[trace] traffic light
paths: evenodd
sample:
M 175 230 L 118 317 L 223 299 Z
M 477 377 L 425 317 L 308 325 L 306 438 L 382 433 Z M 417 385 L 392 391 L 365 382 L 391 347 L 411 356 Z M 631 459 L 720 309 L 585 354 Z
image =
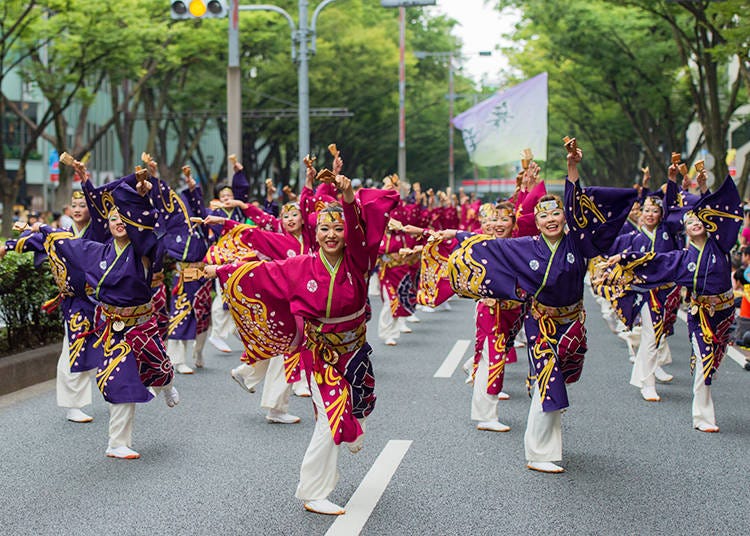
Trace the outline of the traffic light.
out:
M 171 3 L 170 15 L 172 19 L 209 18 L 226 18 L 229 14 L 226 0 L 173 0 Z

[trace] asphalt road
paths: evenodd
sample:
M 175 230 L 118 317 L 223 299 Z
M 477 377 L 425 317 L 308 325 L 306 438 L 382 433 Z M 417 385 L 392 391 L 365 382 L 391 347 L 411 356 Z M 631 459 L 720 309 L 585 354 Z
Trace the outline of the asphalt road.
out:
M 563 417 L 564 475 L 545 475 L 525 469 L 523 436 L 529 403 L 524 384 L 526 365 L 522 361 L 507 367 L 505 389 L 512 397 L 500 405 L 501 420 L 513 428 L 509 433 L 479 432 L 470 420 L 470 389 L 459 366 L 450 379 L 433 377 L 458 339 L 473 339 L 473 301 L 452 300 L 453 311 L 419 315 L 423 320 L 393 348 L 377 340 L 375 320 L 370 325 L 379 403 L 368 422 L 366 448 L 354 456 L 342 448 L 339 465 L 342 477 L 330 500 L 345 505 L 390 440 L 412 441 L 361 532 L 368 535 L 455 534 L 748 534 L 750 517 L 750 373 L 726 358 L 713 386 L 720 434 L 704 434 L 691 429 L 689 351 L 684 323 L 678 321 L 677 332 L 671 339 L 673 383 L 659 387 L 662 403 L 646 403 L 628 382 L 630 371 L 625 345 L 609 331 L 587 294 L 589 349 L 582 379 L 569 389 L 571 406 Z M 313 418 L 310 400 L 293 397 L 290 411 L 302 417 L 300 425 L 267 424 L 258 394 L 247 395 L 228 377 L 240 354 L 222 355 L 210 348 L 204 369 L 192 376 L 177 376 L 181 403 L 169 410 L 160 398 L 137 408 L 133 447 L 143 455 L 139 461 L 106 459 L 107 407 L 95 391 L 91 424 L 70 424 L 55 403 L 53 381 L 0 399 L 0 534 L 172 535 L 203 534 L 323 535 L 335 518 L 306 513 L 294 495 L 300 462 L 312 432 Z

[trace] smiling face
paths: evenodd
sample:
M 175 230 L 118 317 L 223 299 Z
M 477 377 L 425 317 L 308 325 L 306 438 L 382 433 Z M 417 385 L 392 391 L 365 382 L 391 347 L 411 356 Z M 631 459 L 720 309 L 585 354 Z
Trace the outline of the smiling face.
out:
M 109 229 L 111 234 L 113 238 L 117 239 L 121 239 L 127 237 L 127 234 L 125 225 L 121 219 L 119 213 L 115 210 L 111 211 L 108 219 L 109 221 Z
M 550 210 L 536 212 L 535 219 L 537 227 L 545 238 L 554 242 L 560 239 L 564 231 L 565 221 L 565 216 L 564 211 L 560 208 L 555 208 Z
M 641 220 L 644 225 L 651 230 L 657 226 L 660 223 L 662 214 L 662 208 L 649 199 L 645 204 L 641 216 Z
M 316 239 L 322 252 L 329 258 L 333 258 L 342 254 L 344 247 L 344 223 L 340 221 L 324 222 L 319 222 L 316 228 Z
M 685 221 L 685 232 L 689 239 L 705 238 L 707 234 L 704 226 L 700 219 L 696 216 L 693 215 L 688 217 Z
M 301 211 L 296 208 L 291 208 L 284 211 L 282 215 L 282 222 L 285 230 L 293 235 L 297 235 L 301 230 L 303 221 Z
M 481 230 L 483 234 L 487 234 L 494 235 L 498 220 L 495 216 L 491 217 L 481 218 Z
M 90 220 L 90 216 L 85 199 L 82 197 L 74 196 L 71 201 L 71 205 L 70 216 L 79 228 L 85 226 Z
M 511 237 L 515 222 L 515 218 L 509 215 L 505 215 L 501 214 L 498 218 L 495 228 L 495 236 L 498 238 L 509 238 Z

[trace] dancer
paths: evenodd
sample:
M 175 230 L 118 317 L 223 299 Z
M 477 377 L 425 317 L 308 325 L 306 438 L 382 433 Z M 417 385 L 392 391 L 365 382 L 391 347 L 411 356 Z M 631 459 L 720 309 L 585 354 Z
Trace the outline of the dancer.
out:
M 113 239 L 104 244 L 84 239 L 75 239 L 71 233 L 61 232 L 47 226 L 36 226 L 46 237 L 45 244 L 51 263 L 76 286 L 76 292 L 85 292 L 85 285 L 93 289 L 93 296 L 98 302 L 93 329 L 81 336 L 92 337 L 94 346 L 103 348 L 103 358 L 97 370 L 97 385 L 110 406 L 109 441 L 106 455 L 113 458 L 136 459 L 141 455 L 131 448 L 135 403 L 149 402 L 154 396 L 149 390 L 163 392 L 168 407 L 178 404 L 179 394 L 172 384 L 173 374 L 171 363 L 165 352 L 152 311 L 151 296 L 151 270 L 156 243 L 154 228 L 156 214 L 146 196 L 151 187 L 150 181 L 139 181 L 137 193 L 125 182 L 103 195 L 104 204 L 109 210 L 109 228 Z
M 260 359 L 276 356 L 298 345 L 304 331 L 305 340 L 302 353 L 318 418 L 312 438 L 302 463 L 296 496 L 303 500 L 307 510 L 323 514 L 343 515 L 344 509 L 326 499 L 338 481 L 338 445 L 345 441 L 354 453 L 362 448 L 364 420 L 375 407 L 374 380 L 370 358 L 371 349 L 366 340 L 365 316 L 367 293 L 367 275 L 374 265 L 378 247 L 388 218 L 386 214 L 395 206 L 398 198 L 396 192 L 361 189 L 356 199 L 349 179 L 339 174 L 334 181 L 342 194 L 342 206 L 332 206 L 318 212 L 316 236 L 320 249 L 316 255 L 297 256 L 283 261 L 257 262 L 206 268 L 208 274 L 216 273 L 226 291 L 227 300 L 245 346 Z M 303 318 L 303 328 L 297 328 L 295 317 Z
M 87 294 L 83 281 L 73 284 L 65 278 L 65 272 L 60 270 L 57 264 L 51 263 L 51 269 L 60 293 L 42 306 L 45 311 L 50 312 L 59 306 L 63 318 L 64 336 L 61 353 L 56 368 L 56 395 L 58 407 L 66 408 L 66 419 L 71 422 L 86 423 L 93 421 L 93 417 L 84 412 L 82 408 L 92 403 L 91 384 L 99 364 L 103 358 L 101 347 L 96 347 L 91 340 L 79 336 L 94 327 L 95 304 Z M 104 233 L 101 227 L 92 224 L 89 209 L 83 191 L 74 191 L 71 200 L 71 217 L 74 225 L 69 229 L 63 229 L 72 233 L 72 238 L 79 238 L 101 242 L 107 241 L 109 232 Z M 6 247 L 17 252 L 34 251 L 36 255 L 46 254 L 44 245 L 45 237 L 42 233 L 27 231 L 19 239 L 6 242 Z M 86 181 L 85 167 L 80 162 L 76 162 L 78 175 L 82 177 L 82 181 Z
M 609 263 L 617 263 L 606 279 L 625 291 L 632 286 L 657 288 L 669 281 L 685 287 L 690 290 L 690 307 L 688 317 L 688 331 L 692 348 L 691 369 L 694 375 L 692 413 L 693 427 L 702 432 L 718 432 L 711 392 L 712 379 L 725 353 L 735 312 L 731 278 L 731 265 L 729 253 L 736 242 L 742 220 L 742 209 L 739 194 L 731 177 L 727 177 L 719 190 L 698 200 L 693 210 L 687 211 L 683 217 L 685 232 L 689 241 L 687 249 L 665 253 L 633 251 L 614 256 Z M 700 172 L 697 178 L 702 191 L 705 186 L 705 172 Z
M 597 256 L 610 247 L 625 220 L 636 195 L 632 189 L 598 188 L 581 188 L 578 181 L 578 164 L 583 156 L 574 139 L 568 142 L 568 177 L 566 182 L 565 203 L 557 197 L 548 195 L 541 198 L 535 209 L 535 219 L 542 236 L 491 240 L 481 235 L 471 236 L 460 232 L 457 237 L 461 244 L 451 257 L 451 284 L 458 294 L 476 299 L 489 298 L 528 301 L 529 311 L 525 319 L 525 329 L 529 344 L 529 385 L 532 398 L 524 441 L 528 469 L 559 474 L 564 468 L 552 462 L 562 459 L 561 411 L 569 406 L 565 384 L 577 381 L 581 375 L 586 346 L 583 301 L 583 281 L 586 271 L 586 258 Z

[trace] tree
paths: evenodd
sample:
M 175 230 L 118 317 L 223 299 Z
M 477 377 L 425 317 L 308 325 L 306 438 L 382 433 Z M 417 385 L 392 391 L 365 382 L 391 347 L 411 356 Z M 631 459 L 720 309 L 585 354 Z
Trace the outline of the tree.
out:
M 0 199 L 4 210 L 0 236 L 10 236 L 13 221 L 12 216 L 12 208 L 23 180 L 23 172 L 19 173 L 13 178 L 9 176 L 6 164 L 6 124 L 10 101 L 1 90 L 4 81 L 11 71 L 28 59 L 35 49 L 22 48 L 18 45 L 33 32 L 42 15 L 41 9 L 36 1 L 5 0 L 0 7 L 0 133 L 3 137 L 0 147 Z M 32 131 L 31 139 L 21 140 L 22 146 L 20 157 L 22 164 L 26 161 L 31 153 L 36 147 L 36 137 Z M 36 49 L 45 45 L 44 41 L 37 41 Z
M 589 149 L 584 164 L 585 174 L 601 182 L 627 186 L 640 176 L 639 167 L 649 165 L 656 179 L 664 178 L 670 152 L 684 148 L 686 129 L 693 117 L 686 88 L 678 74 L 680 64 L 668 25 L 637 9 L 615 6 L 605 1 L 534 1 L 525 2 L 501 2 L 501 6 L 513 5 L 523 9 L 523 19 L 514 38 L 520 45 L 511 55 L 513 64 L 529 77 L 545 70 L 549 73 L 550 97 L 550 135 L 552 149 L 548 158 L 556 172 L 563 173 L 564 152 L 559 141 L 566 133 L 577 136 L 582 147 Z

